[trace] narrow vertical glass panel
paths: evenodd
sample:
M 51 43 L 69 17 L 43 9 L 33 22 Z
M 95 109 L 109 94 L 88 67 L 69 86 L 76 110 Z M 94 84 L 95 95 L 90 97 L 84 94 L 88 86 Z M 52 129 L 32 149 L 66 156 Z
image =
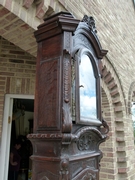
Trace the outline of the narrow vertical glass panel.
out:
M 134 135 L 134 145 L 135 143 L 135 102 L 131 102 L 133 103 L 130 105 L 132 105 L 131 110 L 133 123 Z
M 92 118 L 96 119 L 97 117 L 96 93 L 96 79 L 94 75 L 92 64 L 90 59 L 87 55 L 83 54 L 81 57 L 81 60 L 79 66 L 79 79 L 80 97 L 80 117 L 81 121 L 90 121 L 91 117 Z

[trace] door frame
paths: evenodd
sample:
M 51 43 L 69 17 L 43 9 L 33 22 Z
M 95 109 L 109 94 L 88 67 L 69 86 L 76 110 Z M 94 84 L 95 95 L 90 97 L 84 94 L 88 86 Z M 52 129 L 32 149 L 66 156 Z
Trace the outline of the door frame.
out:
M 2 128 L 1 141 L 0 158 L 0 172 L 1 180 L 7 180 L 8 176 L 9 157 L 10 145 L 11 132 L 12 120 L 12 113 L 13 103 L 13 99 L 34 99 L 34 95 L 30 95 L 14 94 L 6 94 L 5 97 L 4 105 L 3 122 Z

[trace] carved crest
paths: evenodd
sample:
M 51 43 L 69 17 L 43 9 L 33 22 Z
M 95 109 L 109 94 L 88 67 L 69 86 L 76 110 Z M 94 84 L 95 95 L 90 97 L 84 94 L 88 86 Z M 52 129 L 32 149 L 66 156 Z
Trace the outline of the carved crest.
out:
M 93 17 L 91 16 L 89 17 L 86 15 L 85 14 L 82 20 L 82 21 L 87 23 L 91 31 L 92 31 L 96 33 L 97 33 L 97 31 L 95 25 L 95 21 Z

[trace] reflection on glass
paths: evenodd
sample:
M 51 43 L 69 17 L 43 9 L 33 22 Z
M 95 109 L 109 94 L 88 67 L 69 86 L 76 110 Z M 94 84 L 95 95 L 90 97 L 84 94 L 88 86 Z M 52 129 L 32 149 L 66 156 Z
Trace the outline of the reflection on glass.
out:
M 97 118 L 96 101 L 96 80 L 94 74 L 92 65 L 90 60 L 88 56 L 84 54 L 85 55 L 82 55 L 80 64 L 79 65 L 79 76 L 80 94 L 80 116 L 81 120 L 86 119 L 95 118 L 93 119 Z
M 133 123 L 134 133 L 134 144 L 135 142 L 135 102 L 132 102 L 132 105 L 131 110 Z

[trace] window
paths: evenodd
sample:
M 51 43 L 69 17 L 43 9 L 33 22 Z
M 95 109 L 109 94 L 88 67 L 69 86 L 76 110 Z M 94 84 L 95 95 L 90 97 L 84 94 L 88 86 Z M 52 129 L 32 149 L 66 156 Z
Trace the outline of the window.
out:
M 101 106 L 100 105 L 100 91 L 97 89 L 100 89 L 100 78 L 97 64 L 96 60 L 88 49 L 82 49 L 78 51 L 75 60 L 75 72 L 76 74 L 75 83 L 76 109 L 77 114 L 76 115 L 76 123 L 79 124 L 83 124 L 90 125 L 94 124 L 97 125 L 101 125 L 101 120 L 100 122 L 101 117 L 100 110 Z

